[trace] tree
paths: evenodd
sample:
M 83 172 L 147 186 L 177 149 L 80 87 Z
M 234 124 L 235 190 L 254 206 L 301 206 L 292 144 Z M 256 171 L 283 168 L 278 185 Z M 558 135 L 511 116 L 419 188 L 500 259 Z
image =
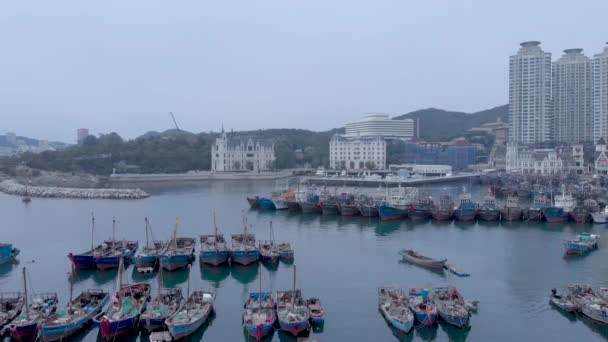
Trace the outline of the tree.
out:
M 365 168 L 369 170 L 373 170 L 376 169 L 376 166 L 374 162 L 373 161 L 369 161 L 365 163 Z
M 86 146 L 93 146 L 97 145 L 98 142 L 96 137 L 93 135 L 89 135 L 83 139 L 83 145 Z
M 338 167 L 342 170 L 345 170 L 346 168 L 346 161 L 342 160 L 341 162 L 340 160 L 340 167 Z

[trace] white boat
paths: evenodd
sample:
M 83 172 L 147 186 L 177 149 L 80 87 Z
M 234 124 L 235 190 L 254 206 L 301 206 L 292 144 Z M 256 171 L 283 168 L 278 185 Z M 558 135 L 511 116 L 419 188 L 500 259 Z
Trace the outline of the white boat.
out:
M 566 192 L 566 188 L 565 184 L 562 184 L 562 190 L 561 194 L 555 196 L 554 199 L 554 206 L 559 208 L 563 208 L 564 213 L 570 213 L 574 208 L 577 204 L 577 200 L 573 197 L 571 193 Z
M 608 323 L 608 306 L 604 300 L 588 285 L 573 285 L 568 287 L 568 293 L 571 299 L 585 316 L 602 323 Z
M 602 224 L 606 224 L 608 221 L 608 208 L 607 206 L 604 210 L 596 212 L 592 212 L 591 214 L 593 221 L 593 223 Z

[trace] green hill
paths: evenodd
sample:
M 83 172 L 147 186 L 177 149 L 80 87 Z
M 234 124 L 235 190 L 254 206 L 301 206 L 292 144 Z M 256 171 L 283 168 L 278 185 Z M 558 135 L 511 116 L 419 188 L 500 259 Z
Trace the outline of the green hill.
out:
M 420 138 L 430 141 L 444 141 L 461 135 L 471 128 L 489 122 L 495 122 L 499 117 L 505 122 L 507 121 L 508 109 L 508 105 L 505 105 L 473 113 L 469 113 L 449 111 L 433 108 L 424 109 L 401 115 L 392 119 L 404 119 L 408 118 L 416 120 L 420 118 Z

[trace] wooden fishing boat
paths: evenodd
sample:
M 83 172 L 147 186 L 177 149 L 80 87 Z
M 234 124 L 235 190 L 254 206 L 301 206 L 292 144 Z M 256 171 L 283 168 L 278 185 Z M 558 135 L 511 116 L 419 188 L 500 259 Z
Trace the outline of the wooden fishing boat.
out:
M 116 288 L 118 289 L 110 305 L 94 317 L 93 321 L 99 329 L 102 340 L 113 340 L 117 337 L 131 333 L 137 330 L 140 317 L 145 310 L 150 297 L 151 285 L 146 283 L 122 284 L 122 272 L 124 269 L 124 261 L 121 259 L 119 263 Z
M 0 241 L 0 265 L 6 264 L 14 261 L 17 256 L 19 255 L 20 251 L 18 248 L 14 248 L 11 243 L 1 243 Z
M 0 337 L 4 335 L 3 330 L 8 323 L 12 321 L 21 313 L 24 306 L 25 301 L 25 297 L 23 293 L 19 292 L 0 292 Z
M 428 257 L 422 255 L 412 250 L 401 250 L 400 253 L 405 261 L 427 268 L 434 269 L 443 269 L 448 259 L 435 259 Z
M 415 221 L 421 221 L 429 219 L 432 215 L 431 210 L 433 206 L 433 201 L 429 194 L 424 192 L 419 192 L 417 197 L 415 201 L 408 206 L 407 211 L 407 215 L 410 220 Z
M 501 215 L 501 219 L 505 221 L 513 221 L 520 220 L 522 215 L 522 209 L 519 204 L 519 200 L 518 196 L 514 195 L 507 196 L 507 201 L 504 207 L 500 210 Z
M 430 211 L 433 219 L 439 221 L 447 221 L 451 220 L 454 214 L 455 208 L 454 210 L 455 205 L 453 200 L 451 196 L 447 194 L 444 194 L 440 196 L 439 206 L 433 206 Z
M 270 240 L 259 240 L 259 251 L 261 260 L 266 263 L 275 264 L 279 262 L 280 255 L 275 245 L 274 241 Z
M 580 311 L 586 316 L 596 321 L 603 323 L 608 323 L 608 305 L 602 298 L 598 296 L 590 286 L 586 285 L 572 285 L 567 287 L 570 298 Z
M 544 193 L 539 191 L 533 194 L 533 198 L 532 205 L 528 208 L 523 209 L 522 214 L 522 219 L 528 221 L 542 221 L 543 217 L 543 211 L 548 205 L 548 201 L 549 201 L 547 197 Z
M 259 200 L 260 200 L 259 196 L 256 196 L 252 197 L 247 197 L 248 204 L 249 204 L 251 209 L 258 209 L 259 207 Z
M 557 289 L 553 288 L 551 291 L 550 303 L 560 309 L 564 311 L 572 313 L 573 312 L 577 312 L 578 308 L 575 303 L 564 295 L 560 294 L 557 293 Z
M 190 335 L 200 328 L 207 320 L 213 311 L 213 303 L 216 297 L 216 293 L 214 289 L 198 289 L 191 293 L 183 306 L 175 313 L 166 320 L 166 325 L 170 333 L 174 340 L 182 339 Z
M 415 318 L 421 325 L 425 326 L 429 326 L 433 325 L 436 321 L 438 317 L 438 311 L 435 305 L 428 299 L 429 291 L 428 289 L 420 289 L 412 288 L 409 292 L 408 298 L 409 306 L 414 314 Z
M 430 298 L 434 305 L 437 307 L 440 317 L 449 324 L 461 328 L 465 327 L 469 325 L 470 312 L 467 308 L 463 297 L 456 288 L 450 287 L 442 287 L 438 288 L 433 288 L 430 294 Z
M 141 253 L 138 253 L 135 258 L 135 267 L 138 269 L 150 268 L 155 269 L 159 264 L 159 256 L 166 247 L 166 243 L 162 241 L 158 241 L 154 240 L 149 222 L 146 216 L 145 221 L 145 225 L 146 243 Z M 151 242 L 148 235 L 152 235 L 152 240 Z
M 259 250 L 256 244 L 256 239 L 254 234 L 248 233 L 248 227 L 245 216 L 243 219 L 243 223 L 244 229 L 243 234 L 233 234 L 231 237 L 232 241 L 231 256 L 231 262 L 242 265 L 248 265 L 259 260 L 260 256 Z
M 319 325 L 324 324 L 325 320 L 324 309 L 321 302 L 319 298 L 308 298 L 305 303 L 308 308 L 310 314 L 310 318 L 311 324 L 315 325 Z
M 294 264 L 293 285 L 293 289 L 286 291 L 276 291 L 276 305 L 277 317 L 281 330 L 282 330 L 294 336 L 296 336 L 302 332 L 310 328 L 310 312 L 304 301 L 300 290 L 296 288 L 296 267 Z
M 595 292 L 596 295 L 608 303 L 608 288 L 606 287 L 599 287 Z
M 58 302 L 58 297 L 56 293 L 42 293 L 35 295 L 28 303 L 28 289 L 26 277 L 26 269 L 24 266 L 23 271 L 24 301 L 23 311 L 7 325 L 13 338 L 18 341 L 31 340 L 37 336 L 39 327 L 47 318 L 55 312 Z
M 600 224 L 604 224 L 608 223 L 608 207 L 605 207 L 603 210 L 591 213 L 593 223 Z
M 195 247 L 196 241 L 194 238 L 186 237 L 177 237 L 177 228 L 178 224 L 176 223 L 173 234 L 173 239 L 168 244 L 164 251 L 160 254 L 159 259 L 160 267 L 168 271 L 172 271 L 186 267 L 194 261 L 195 257 Z
M 454 214 L 457 221 L 466 222 L 471 222 L 475 221 L 477 215 L 478 207 L 471 199 L 471 193 L 467 192 L 464 186 L 462 192 L 459 196 L 459 201 L 458 205 L 454 210 Z
M 141 315 L 140 320 L 142 323 L 144 328 L 149 332 L 164 328 L 166 319 L 168 318 L 180 309 L 183 304 L 184 299 L 183 297 L 181 288 L 161 288 L 159 283 L 159 290 L 156 297 L 147 305 L 145 310 Z
M 322 209 L 317 195 L 316 202 L 311 201 L 310 198 L 308 200 L 300 202 L 301 209 L 304 214 L 311 214 L 313 213 L 318 214 L 322 213 Z
M 353 194 L 349 193 L 342 193 L 337 199 L 339 215 L 344 216 L 355 216 L 360 214 L 357 204 L 355 202 L 355 198 Z
M 214 234 L 210 235 L 201 235 L 200 240 L 201 250 L 199 254 L 199 259 L 201 263 L 216 266 L 218 266 L 228 262 L 230 254 L 230 252 L 223 234 L 218 233 L 215 212 L 214 215 Z
M 564 222 L 568 220 L 569 214 L 575 206 L 576 202 L 575 198 L 571 194 L 567 192 L 565 184 L 562 184 L 562 192 L 560 195 L 556 195 L 553 199 L 553 204 L 544 208 L 543 211 L 543 215 L 546 221 L 550 223 L 559 222 Z
M 54 314 L 47 318 L 42 325 L 40 333 L 40 339 L 45 342 L 59 341 L 66 340 L 86 327 L 92 320 L 108 303 L 110 299 L 109 293 L 100 289 L 90 289 L 84 291 L 68 303 L 65 310 Z
M 598 248 L 598 246 L 600 235 L 596 234 L 586 233 L 578 235 L 572 240 L 566 240 L 564 243 L 564 247 L 566 250 L 566 254 L 584 254 L 590 251 Z
M 127 262 L 131 262 L 138 248 L 138 242 L 136 241 L 116 240 L 115 236 L 116 224 L 115 218 L 113 218 L 112 229 L 112 239 L 104 241 L 103 248 L 103 252 L 94 257 L 96 268 L 103 270 L 117 268 L 119 267 L 120 260 Z
M 339 206 L 337 201 L 337 197 L 331 196 L 326 199 L 320 202 L 320 204 L 322 215 L 338 215 L 339 213 Z
M 496 202 L 496 198 L 489 187 L 488 192 L 484 197 L 484 200 L 477 214 L 477 218 L 482 221 L 498 221 L 500 217 L 500 211 L 497 207 Z
M 390 326 L 406 334 L 410 332 L 414 323 L 414 315 L 409 307 L 409 302 L 407 296 L 404 295 L 403 290 L 397 288 L 387 287 L 380 287 L 378 290 L 378 308 L 382 315 Z
M 284 262 L 293 262 L 294 258 L 294 252 L 289 242 L 281 242 L 276 245 L 277 252 L 278 250 L 280 260 Z
M 246 331 L 248 335 L 259 341 L 273 331 L 276 322 L 275 303 L 270 292 L 262 292 L 262 274 L 260 266 L 259 275 L 259 292 L 254 292 L 250 293 L 246 302 L 242 320 L 244 330 Z
M 83 253 L 77 254 L 69 253 L 68 256 L 74 266 L 78 269 L 91 269 L 96 268 L 95 257 L 107 252 L 109 245 L 105 244 L 101 244 L 97 246 L 94 245 L 95 221 L 94 215 L 91 215 L 91 245 L 90 250 Z

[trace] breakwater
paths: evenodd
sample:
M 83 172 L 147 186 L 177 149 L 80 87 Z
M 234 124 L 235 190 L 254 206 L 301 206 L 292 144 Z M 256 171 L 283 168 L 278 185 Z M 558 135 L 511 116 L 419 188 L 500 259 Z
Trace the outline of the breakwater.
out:
M 30 186 L 27 187 L 12 180 L 0 181 L 0 191 L 9 194 L 23 196 L 27 194 L 32 197 L 59 198 L 103 199 L 140 199 L 149 197 L 149 194 L 140 189 L 108 189 L 86 188 L 64 188 L 60 187 Z

